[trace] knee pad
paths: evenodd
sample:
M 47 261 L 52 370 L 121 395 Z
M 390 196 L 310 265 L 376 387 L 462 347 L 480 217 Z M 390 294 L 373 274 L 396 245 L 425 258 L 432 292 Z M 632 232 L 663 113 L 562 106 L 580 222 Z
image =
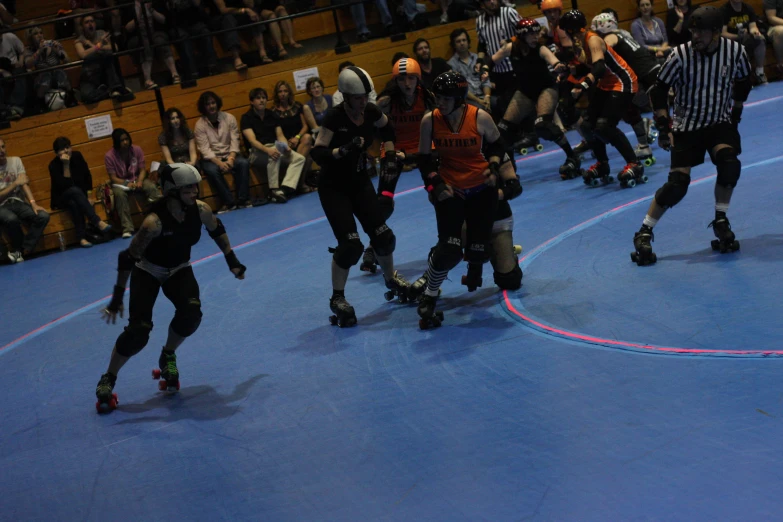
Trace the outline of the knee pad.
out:
M 347 238 L 338 242 L 338 246 L 334 250 L 333 260 L 341 268 L 348 269 L 358 263 L 362 256 L 364 251 L 364 246 L 359 239 L 358 233 L 350 233 Z
M 587 118 L 583 118 L 578 124 L 578 130 L 582 137 L 587 141 L 591 141 L 594 137 L 595 129 L 591 122 Z
M 503 118 L 497 125 L 498 129 L 500 132 L 501 136 L 507 144 L 512 142 L 513 144 L 515 135 L 519 132 L 520 125 L 512 122 Z
M 145 347 L 149 340 L 149 336 L 153 326 L 152 322 L 136 321 L 131 321 L 117 340 L 116 345 L 116 350 L 118 354 L 124 357 L 131 357 L 139 353 Z
M 605 143 L 614 145 L 614 143 L 618 140 L 620 136 L 624 136 L 621 130 L 607 118 L 599 118 L 597 121 L 595 131 L 595 135 Z
M 396 245 L 396 237 L 390 228 L 385 223 L 375 230 L 375 235 L 372 237 L 370 242 L 375 251 L 378 256 L 389 256 L 394 252 Z
M 741 173 L 741 163 L 738 158 L 736 150 L 730 147 L 726 147 L 721 149 L 716 153 L 714 163 L 717 169 L 717 184 L 724 187 L 731 188 L 735 188 Z
M 176 310 L 175 315 L 170 325 L 173 331 L 182 337 L 188 337 L 194 333 L 198 328 L 202 319 L 201 304 L 199 299 L 190 299 L 186 305 L 181 308 Z
M 668 181 L 660 188 L 655 192 L 655 201 L 661 206 L 665 208 L 671 208 L 681 201 L 687 193 L 689 185 L 691 179 L 690 175 L 680 172 L 673 171 L 669 173 Z
M 492 249 L 492 245 L 489 242 L 485 243 L 472 243 L 466 246 L 464 258 L 468 263 L 483 264 L 489 261 L 491 257 Z
M 461 238 L 449 238 L 445 241 L 439 241 L 430 254 L 430 262 L 434 270 L 439 271 L 449 271 L 459 264 L 463 258 L 461 243 Z
M 501 289 L 506 290 L 516 290 L 520 288 L 523 275 L 522 271 L 518 264 L 517 264 L 513 270 L 507 273 L 502 273 L 494 272 L 493 276 L 495 284 Z
M 542 139 L 555 142 L 562 138 L 563 133 L 559 126 L 554 123 L 552 114 L 538 117 L 535 121 L 535 130 L 538 136 Z

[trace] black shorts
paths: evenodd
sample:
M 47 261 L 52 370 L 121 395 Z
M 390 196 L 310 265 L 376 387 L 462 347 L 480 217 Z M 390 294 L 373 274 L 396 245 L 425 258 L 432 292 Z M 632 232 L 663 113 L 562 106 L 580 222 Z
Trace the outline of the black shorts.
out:
M 722 144 L 727 145 L 735 149 L 738 155 L 741 154 L 741 141 L 739 133 L 733 124 L 729 122 L 725 122 L 693 131 L 673 132 L 673 146 L 671 152 L 671 168 L 694 167 L 704 163 L 705 153 L 710 153 L 710 160 L 714 162 L 712 151 L 715 146 Z
M 625 115 L 631 102 L 636 93 L 632 93 L 613 91 L 607 91 L 597 88 L 592 91 L 589 105 L 587 111 L 587 120 L 595 127 L 599 119 L 605 119 L 609 121 L 610 126 L 615 127 Z

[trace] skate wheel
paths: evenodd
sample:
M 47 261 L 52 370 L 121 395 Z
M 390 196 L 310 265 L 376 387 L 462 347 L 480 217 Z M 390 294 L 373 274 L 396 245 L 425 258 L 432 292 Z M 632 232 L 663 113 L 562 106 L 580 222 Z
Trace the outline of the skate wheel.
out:
M 544 147 L 542 144 L 539 144 L 535 146 L 535 150 L 540 152 L 541 151 L 545 148 Z
M 650 159 L 646 159 L 642 162 L 645 167 L 649 167 L 653 165 L 655 163 Z
M 523 250 L 521 245 L 514 245 L 513 250 L 514 250 L 514 254 L 517 255 L 521 254 Z
M 606 176 L 601 180 L 606 184 L 613 183 L 614 181 L 614 180 L 613 176 L 609 175 L 610 176 Z
M 158 387 L 160 391 L 166 391 L 168 388 L 167 382 L 164 380 L 160 380 L 158 383 Z
M 392 300 L 393 298 L 394 300 L 395 295 L 392 291 L 388 291 L 384 293 L 384 297 L 387 302 Z
M 419 322 L 419 326 L 421 330 L 427 330 L 429 326 L 427 322 L 423 319 L 420 319 Z
M 152 378 L 156 380 L 160 379 L 161 374 L 161 370 L 157 368 L 156 368 L 152 370 Z
M 633 188 L 636 186 L 636 182 L 634 179 L 630 179 L 624 184 L 629 188 Z
M 630 255 L 632 262 L 636 263 L 638 259 L 638 255 L 637 252 L 631 252 Z
M 716 239 L 711 241 L 711 246 L 712 250 L 719 250 L 720 246 L 720 244 L 718 240 Z
M 526 156 L 528 153 L 529 152 L 527 148 L 521 148 L 519 151 L 519 152 L 522 156 Z
M 646 183 L 650 180 L 649 179 L 646 175 L 642 175 L 640 178 L 640 182 L 642 183 Z
M 594 178 L 591 178 L 589 183 L 591 187 L 597 187 L 599 184 L 600 183 L 598 179 Z
M 118 397 L 116 393 L 113 393 L 111 399 L 107 402 L 101 403 L 100 401 L 96 401 L 96 409 L 99 414 L 103 414 L 108 413 L 116 409 L 119 402 Z
M 337 317 L 334 315 L 333 315 L 329 317 L 329 321 L 332 326 L 333 324 L 333 326 L 338 324 Z
M 734 241 L 732 245 L 732 250 L 734 251 L 738 251 L 740 248 L 740 244 L 738 241 Z

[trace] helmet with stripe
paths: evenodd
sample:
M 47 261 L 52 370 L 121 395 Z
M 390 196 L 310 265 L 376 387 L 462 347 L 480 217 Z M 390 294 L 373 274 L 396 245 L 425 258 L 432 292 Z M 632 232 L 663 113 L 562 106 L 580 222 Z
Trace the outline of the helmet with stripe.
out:
M 372 80 L 367 72 L 359 67 L 349 66 L 341 71 L 338 78 L 338 89 L 345 95 L 362 95 L 369 94 L 374 88 Z
M 411 58 L 402 58 L 393 65 L 392 78 L 395 79 L 401 75 L 409 75 L 416 76 L 420 81 L 422 80 L 421 69 L 417 61 Z

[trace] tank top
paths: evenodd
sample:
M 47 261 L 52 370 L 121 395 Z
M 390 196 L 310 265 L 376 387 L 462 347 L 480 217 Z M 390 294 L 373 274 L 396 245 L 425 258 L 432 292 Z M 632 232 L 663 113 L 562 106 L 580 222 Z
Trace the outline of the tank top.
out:
M 462 118 L 456 132 L 452 131 L 447 121 L 437 108 L 433 110 L 432 117 L 433 122 L 432 141 L 437 151 L 440 163 L 439 174 L 446 183 L 461 190 L 467 190 L 482 185 L 485 181 L 484 172 L 488 167 L 488 163 L 482 152 L 483 138 L 479 133 L 477 124 L 478 108 L 471 105 L 465 105 Z
M 633 39 L 618 31 L 618 32 L 611 33 L 619 40 L 612 48 L 631 68 L 639 78 L 644 78 L 651 74 L 657 74 L 657 71 L 660 67 L 653 53 Z
M 524 40 L 515 37 L 513 40 L 512 49 L 510 57 L 511 63 L 517 79 L 517 88 L 530 99 L 535 101 L 543 90 L 547 88 L 554 88 L 556 84 L 553 76 L 546 61 L 540 55 L 540 44 L 534 48 L 530 48 Z M 522 50 L 522 46 L 528 46 L 528 54 L 523 54 Z
M 200 240 L 202 224 L 197 204 L 185 208 L 185 219 L 181 222 L 177 221 L 170 212 L 167 206 L 168 198 L 164 197 L 152 204 L 150 208 L 150 213 L 155 213 L 161 221 L 162 228 L 159 236 L 153 239 L 144 251 L 143 257 L 150 262 L 163 268 L 173 268 L 188 262 L 191 256 L 191 247 Z
M 396 137 L 395 148 L 406 152 L 406 154 L 416 154 L 419 148 L 420 126 L 421 121 L 424 115 L 428 110 L 425 104 L 421 86 L 418 86 L 416 91 L 417 95 L 413 107 L 409 108 L 405 108 L 398 100 L 392 99 L 389 115 L 391 122 L 394 127 Z M 404 97 L 400 94 L 400 98 Z
M 610 46 L 606 46 L 606 50 L 604 53 L 604 58 L 606 66 L 606 71 L 601 79 L 596 83 L 598 88 L 605 91 L 611 91 L 627 93 L 636 93 L 638 90 L 638 78 L 634 71 L 622 57 Z M 593 62 L 589 47 L 589 41 L 592 36 L 602 38 L 596 32 L 588 31 L 585 37 L 585 52 L 589 63 Z

